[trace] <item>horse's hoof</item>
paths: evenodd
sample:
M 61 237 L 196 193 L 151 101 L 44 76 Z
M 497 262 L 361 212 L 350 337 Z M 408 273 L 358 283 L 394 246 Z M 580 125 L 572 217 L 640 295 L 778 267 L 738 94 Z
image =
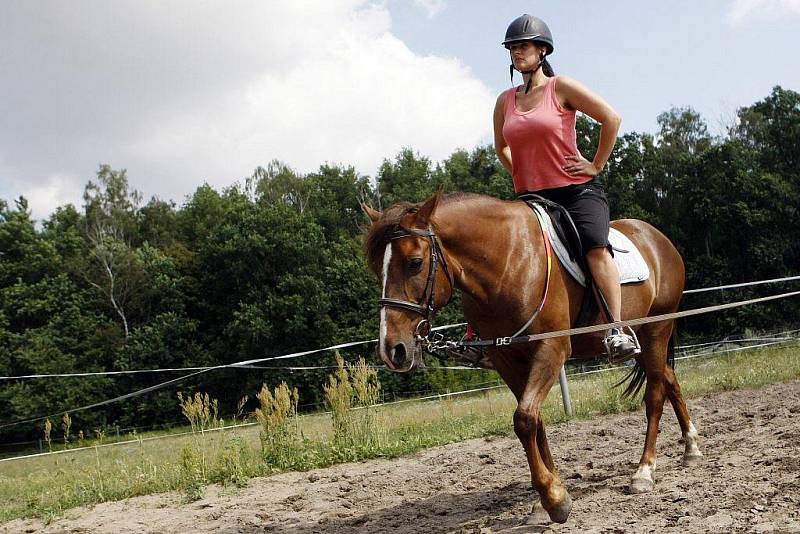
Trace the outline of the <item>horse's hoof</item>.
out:
M 684 467 L 688 467 L 695 466 L 699 464 L 703 461 L 703 457 L 702 453 L 696 452 L 698 453 L 687 454 L 683 455 L 682 464 Z
M 565 498 L 558 504 L 548 511 L 551 521 L 558 523 L 565 523 L 569 516 L 573 505 L 571 498 L 568 493 L 565 493 Z
M 653 490 L 655 485 L 653 480 L 643 477 L 634 477 L 631 482 L 628 488 L 628 493 L 633 494 L 638 494 L 645 493 L 649 492 Z

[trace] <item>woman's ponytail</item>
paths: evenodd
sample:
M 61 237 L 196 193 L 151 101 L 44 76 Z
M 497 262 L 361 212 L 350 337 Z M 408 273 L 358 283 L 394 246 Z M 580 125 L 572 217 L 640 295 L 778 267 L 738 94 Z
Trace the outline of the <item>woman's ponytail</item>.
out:
M 553 69 L 549 62 L 545 57 L 542 61 L 541 67 L 544 74 L 548 77 L 553 77 L 555 74 Z

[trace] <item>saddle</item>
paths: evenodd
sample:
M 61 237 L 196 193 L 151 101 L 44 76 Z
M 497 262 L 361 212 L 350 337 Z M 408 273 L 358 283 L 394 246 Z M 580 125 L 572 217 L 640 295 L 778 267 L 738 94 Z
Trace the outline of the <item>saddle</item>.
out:
M 582 250 L 581 241 L 576 228 L 567 210 L 558 204 L 534 195 L 526 195 L 526 202 L 539 220 L 541 226 L 548 234 L 555 253 L 563 267 L 581 285 L 587 288 L 587 275 L 588 271 Z M 649 278 L 649 268 L 643 257 L 632 241 L 624 233 L 610 227 L 608 237 L 613 253 L 613 259 L 619 270 L 621 284 L 643 282 Z
M 594 283 L 591 273 L 586 264 L 580 237 L 568 211 L 561 205 L 534 194 L 527 194 L 520 197 L 530 207 L 549 236 L 553 249 L 561 264 L 574 280 L 586 288 L 580 312 L 573 326 L 577 327 L 588 325 L 591 318 L 597 311 L 597 304 L 593 296 L 593 287 Z M 641 254 L 629 238 L 612 227 L 609 232 L 609 242 L 612 248 L 614 261 L 620 273 L 620 284 L 642 283 L 649 278 L 649 268 Z

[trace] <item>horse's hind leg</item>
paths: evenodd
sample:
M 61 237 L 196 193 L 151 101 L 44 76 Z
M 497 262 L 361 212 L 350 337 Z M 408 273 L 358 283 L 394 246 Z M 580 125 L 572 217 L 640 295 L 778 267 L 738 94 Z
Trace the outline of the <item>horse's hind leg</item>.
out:
M 644 448 L 637 471 L 633 476 L 629 488 L 631 493 L 644 493 L 652 490 L 654 486 L 654 475 L 656 464 L 656 444 L 663 407 L 667 394 L 667 383 L 665 376 L 667 348 L 671 326 L 661 324 L 647 325 L 639 335 L 643 351 L 638 358 L 638 364 L 642 366 L 646 374 L 646 387 L 644 399 L 646 408 L 647 424 L 647 430 Z
M 700 462 L 703 457 L 698 445 L 698 433 L 690 418 L 687 407 L 681 392 L 680 387 L 673 369 L 666 365 L 665 372 L 665 378 L 667 385 L 667 395 L 672 405 L 678 420 L 682 432 L 685 448 L 683 459 L 683 465 L 686 466 L 694 465 Z

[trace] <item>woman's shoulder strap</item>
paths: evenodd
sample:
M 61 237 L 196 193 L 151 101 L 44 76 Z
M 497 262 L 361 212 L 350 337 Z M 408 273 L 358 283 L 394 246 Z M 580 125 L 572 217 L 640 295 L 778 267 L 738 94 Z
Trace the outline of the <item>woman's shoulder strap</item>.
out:
M 560 79 L 559 75 L 554 75 L 549 82 L 547 90 L 550 92 L 551 97 L 551 101 L 555 107 L 559 112 L 563 112 L 568 111 L 564 109 L 559 101 L 557 94 L 557 85 Z
M 518 86 L 514 86 L 505 91 L 505 96 L 504 105 L 505 115 L 512 111 L 515 105 L 515 93 L 519 88 Z

